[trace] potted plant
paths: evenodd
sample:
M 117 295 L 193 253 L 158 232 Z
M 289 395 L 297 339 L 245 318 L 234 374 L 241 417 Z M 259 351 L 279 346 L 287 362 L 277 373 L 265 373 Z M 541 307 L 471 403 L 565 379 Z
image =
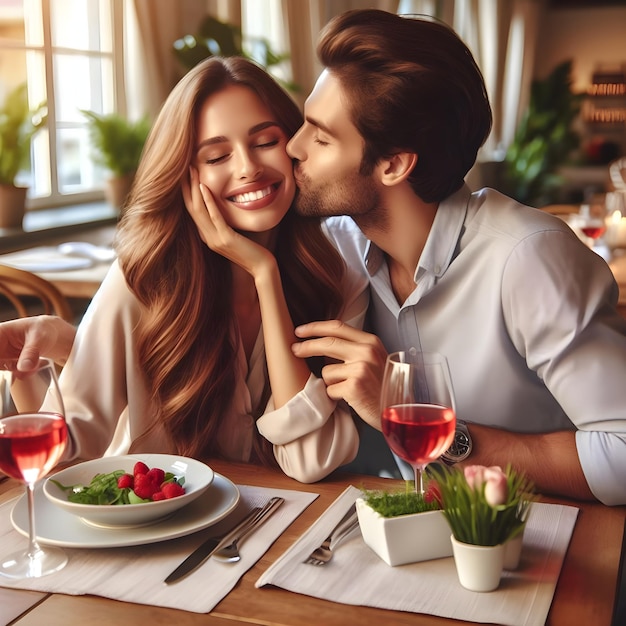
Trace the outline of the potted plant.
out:
M 529 105 L 522 118 L 505 156 L 503 190 L 520 202 L 538 207 L 557 202 L 557 193 L 563 181 L 557 170 L 565 163 L 580 143 L 580 137 L 574 129 L 574 123 L 579 113 L 584 95 L 573 93 L 571 86 L 571 70 L 572 64 L 571 60 L 559 64 L 546 79 L 532 81 Z
M 451 542 L 459 579 L 464 587 L 476 591 L 490 591 L 498 587 L 505 560 L 507 547 L 515 542 L 513 549 L 517 551 L 534 497 L 534 485 L 522 474 L 517 472 L 509 465 L 504 471 L 499 467 L 467 466 L 463 469 L 456 467 L 444 469 L 436 479 L 440 494 L 443 514 L 452 532 Z
M 450 530 L 442 511 L 434 483 L 428 483 L 424 497 L 414 491 L 409 481 L 404 492 L 365 491 L 363 497 L 356 500 L 359 523 L 364 542 L 383 560 L 391 566 L 452 556 Z
M 290 57 L 287 53 L 275 53 L 267 39 L 260 37 L 246 37 L 245 41 L 240 27 L 228 23 L 222 22 L 211 16 L 207 16 L 201 23 L 198 31 L 195 35 L 189 34 L 173 42 L 173 52 L 179 62 L 188 70 L 192 68 L 201 61 L 212 56 L 239 56 L 257 61 L 271 73 L 273 67 L 277 66 Z M 278 76 L 274 76 L 279 83 L 293 92 L 299 91 L 299 86 L 292 82 L 284 80 Z
M 134 122 L 117 113 L 104 115 L 91 111 L 81 110 L 88 120 L 88 126 L 96 163 L 102 166 L 111 173 L 111 177 L 107 182 L 106 194 L 109 202 L 118 209 L 122 209 L 132 185 L 146 139 L 150 130 L 150 122 L 146 117 Z
M 21 187 L 16 184 L 16 179 L 19 172 L 30 168 L 30 150 L 32 137 L 47 121 L 47 112 L 45 102 L 33 109 L 29 108 L 27 86 L 24 82 L 8 94 L 0 110 L 0 227 L 5 228 L 21 227 L 25 209 L 27 187 Z

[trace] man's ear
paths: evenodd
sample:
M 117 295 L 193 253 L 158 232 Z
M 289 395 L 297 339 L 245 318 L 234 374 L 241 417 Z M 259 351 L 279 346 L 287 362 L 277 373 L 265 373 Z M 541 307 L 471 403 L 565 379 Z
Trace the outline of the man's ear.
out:
M 382 184 L 389 186 L 395 185 L 406 180 L 414 168 L 418 160 L 418 154 L 410 152 L 398 152 L 387 158 L 383 159 L 378 163 L 377 168 L 379 171 L 379 178 Z

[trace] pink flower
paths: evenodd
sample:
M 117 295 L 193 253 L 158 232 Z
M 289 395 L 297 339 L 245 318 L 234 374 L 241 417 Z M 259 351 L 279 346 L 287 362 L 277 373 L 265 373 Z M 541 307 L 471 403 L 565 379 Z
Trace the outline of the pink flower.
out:
M 464 467 L 464 472 L 465 478 L 471 489 L 479 489 L 484 483 L 484 491 L 485 499 L 490 506 L 497 506 L 505 503 L 508 496 L 508 488 L 506 475 L 499 466 L 493 466 L 489 467 L 475 465 Z

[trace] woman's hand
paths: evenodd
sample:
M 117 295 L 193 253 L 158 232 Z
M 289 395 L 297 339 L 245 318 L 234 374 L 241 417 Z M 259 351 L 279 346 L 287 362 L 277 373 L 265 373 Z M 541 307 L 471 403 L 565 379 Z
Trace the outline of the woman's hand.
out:
M 274 264 L 275 260 L 273 254 L 261 245 L 236 231 L 227 224 L 217 206 L 208 188 L 199 182 L 198 173 L 195 168 L 190 168 L 190 183 L 184 182 L 182 188 L 185 205 L 195 224 L 202 239 L 210 249 L 230 260 L 255 277 L 260 273 L 263 268 L 267 269 L 268 264 Z

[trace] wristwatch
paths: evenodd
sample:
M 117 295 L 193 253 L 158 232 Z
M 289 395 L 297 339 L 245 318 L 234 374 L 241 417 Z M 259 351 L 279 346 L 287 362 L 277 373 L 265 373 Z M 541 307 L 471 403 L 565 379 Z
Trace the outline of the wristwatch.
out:
M 446 452 L 444 452 L 441 458 L 447 464 L 451 465 L 468 458 L 472 450 L 472 440 L 465 421 L 457 419 L 456 424 L 456 428 L 452 445 L 450 447 Z

